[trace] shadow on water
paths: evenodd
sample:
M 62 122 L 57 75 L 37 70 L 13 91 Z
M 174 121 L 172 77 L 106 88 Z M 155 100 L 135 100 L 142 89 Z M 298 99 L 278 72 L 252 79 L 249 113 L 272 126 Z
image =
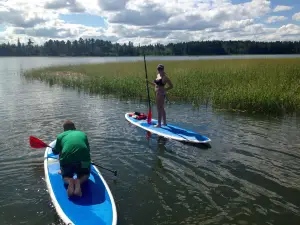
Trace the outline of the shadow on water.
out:
M 183 143 L 185 145 L 198 148 L 201 149 L 207 150 L 208 149 L 212 148 L 211 144 L 209 143 L 196 143 L 184 142 L 180 142 Z
M 180 143 L 187 146 L 194 147 L 205 150 L 212 148 L 210 144 L 211 143 L 195 143 L 183 141 L 177 141 Z M 162 149 L 166 150 L 166 149 L 165 145 L 167 144 L 169 140 L 166 138 L 161 136 L 157 136 L 157 140 L 158 150 L 162 150 Z
M 159 136 L 157 138 L 157 148 L 159 152 L 161 152 L 168 151 L 166 147 L 166 145 L 168 141 L 169 140 L 163 137 Z

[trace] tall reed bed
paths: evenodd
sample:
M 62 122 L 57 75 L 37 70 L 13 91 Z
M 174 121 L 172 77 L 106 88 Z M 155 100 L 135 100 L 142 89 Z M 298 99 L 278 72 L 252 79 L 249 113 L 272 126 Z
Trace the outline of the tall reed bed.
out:
M 183 101 L 195 104 L 211 104 L 212 107 L 233 110 L 244 110 L 252 112 L 273 113 L 289 113 L 298 112 L 300 108 L 300 59 L 235 59 L 233 60 L 166 61 L 162 62 L 154 61 L 147 62 L 148 74 L 149 81 L 155 79 L 156 75 L 156 67 L 158 63 L 163 63 L 167 74 L 174 84 L 174 88 L 168 92 L 168 99 L 171 101 Z M 29 78 L 43 80 L 53 84 L 58 84 L 71 87 L 76 87 L 87 91 L 91 93 L 110 94 L 114 94 L 121 97 L 132 98 L 147 99 L 147 94 L 145 80 L 145 74 L 143 61 L 139 62 L 96 64 L 44 68 L 25 72 L 25 76 Z M 154 92 L 151 85 L 150 97 L 154 100 Z

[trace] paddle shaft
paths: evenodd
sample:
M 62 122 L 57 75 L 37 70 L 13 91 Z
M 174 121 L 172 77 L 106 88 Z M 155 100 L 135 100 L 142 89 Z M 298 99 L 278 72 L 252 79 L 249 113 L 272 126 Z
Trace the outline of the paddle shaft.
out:
M 92 163 L 92 164 L 103 169 L 111 172 L 114 173 L 115 176 L 117 176 L 117 171 L 115 170 L 111 170 L 96 164 L 93 162 Z
M 149 111 L 151 111 L 150 97 L 149 90 L 148 82 L 147 69 L 145 55 L 144 53 L 144 63 L 145 69 L 146 79 L 147 89 L 148 101 Z

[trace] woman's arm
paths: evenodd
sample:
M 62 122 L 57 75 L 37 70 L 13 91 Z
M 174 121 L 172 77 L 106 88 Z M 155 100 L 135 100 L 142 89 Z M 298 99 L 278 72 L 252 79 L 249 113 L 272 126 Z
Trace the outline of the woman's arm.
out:
M 167 76 L 166 78 L 166 84 L 168 84 L 168 87 L 164 89 L 166 90 L 164 91 L 167 91 L 173 88 L 173 85 L 171 81 Z

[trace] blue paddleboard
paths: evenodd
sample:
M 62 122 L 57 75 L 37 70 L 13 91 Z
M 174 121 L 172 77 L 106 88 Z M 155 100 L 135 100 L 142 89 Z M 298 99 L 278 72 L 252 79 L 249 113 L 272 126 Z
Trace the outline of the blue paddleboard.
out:
M 125 118 L 131 123 L 141 128 L 157 135 L 162 136 L 166 138 L 173 139 L 178 141 L 194 143 L 207 143 L 211 141 L 210 139 L 200 134 L 193 131 L 188 130 L 169 124 L 168 123 L 166 127 L 162 125 L 159 129 L 153 126 L 157 124 L 157 120 L 153 119 L 151 120 L 151 124 L 148 124 L 147 119 L 141 119 L 143 120 L 136 119 L 128 115 L 132 113 L 125 113 Z
M 106 182 L 97 168 L 93 165 L 91 165 L 91 172 L 88 182 L 82 185 L 82 198 L 75 196 L 68 199 L 67 192 L 67 185 L 64 184 L 62 177 L 58 172 L 60 169 L 58 158 L 58 156 L 52 153 L 52 149 L 48 147 L 45 151 L 44 160 L 44 164 L 45 178 L 50 196 L 56 210 L 58 214 L 65 224 L 72 225 L 74 224 L 79 225 L 116 225 L 117 221 L 117 214 L 114 199 L 110 190 Z M 51 148 L 55 146 L 55 140 L 50 144 Z

